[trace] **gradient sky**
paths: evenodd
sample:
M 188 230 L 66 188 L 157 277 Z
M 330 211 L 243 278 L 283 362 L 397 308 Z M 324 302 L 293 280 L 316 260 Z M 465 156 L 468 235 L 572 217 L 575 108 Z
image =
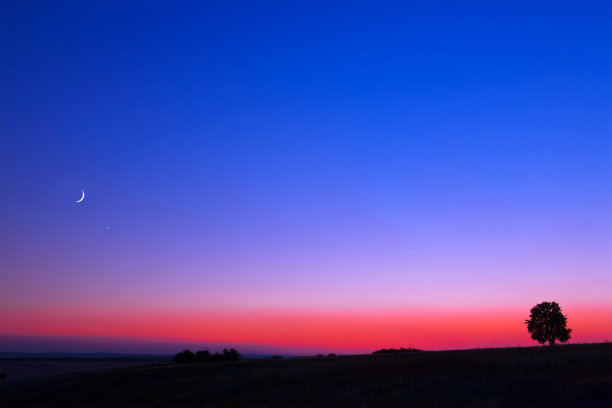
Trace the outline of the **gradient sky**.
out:
M 457 348 L 533 344 L 523 323 L 533 305 L 546 300 L 559 301 L 574 331 L 572 341 L 600 341 L 612 337 L 612 2 L 185 2 L 1 2 L 1 212 L 0 334 L 5 339 L 23 336 L 136 341 L 179 341 L 265 347 L 291 352 L 309 351 L 366 352 L 385 347 Z M 39 351 L 53 347 L 41 339 Z

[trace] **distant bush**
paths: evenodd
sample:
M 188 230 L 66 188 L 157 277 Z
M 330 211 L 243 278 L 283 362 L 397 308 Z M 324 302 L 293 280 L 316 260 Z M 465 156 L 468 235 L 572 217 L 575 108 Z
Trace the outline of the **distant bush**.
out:
M 7 379 L 8 378 L 7 374 L 3 373 L 0 373 L 0 381 L 3 381 Z
M 241 355 L 240 354 L 236 349 L 232 348 L 230 349 L 224 349 L 223 352 L 223 356 L 225 361 L 236 361 L 241 359 Z
M 240 353 L 236 349 L 233 348 L 229 349 L 224 349 L 222 354 L 217 352 L 217 353 L 212 354 L 207 350 L 201 350 L 194 353 L 187 349 L 174 355 L 174 362 L 179 363 L 191 363 L 196 362 L 200 363 L 230 361 L 236 361 L 241 359 Z
M 209 362 L 211 359 L 211 355 L 209 351 L 207 350 L 200 350 L 195 353 L 195 360 L 198 362 Z
M 272 355 L 274 356 L 270 356 L 269 359 L 283 359 L 283 356 L 277 355 Z
M 337 355 L 334 353 L 330 353 L 329 352 L 328 357 L 334 357 Z
M 219 362 L 224 361 L 224 356 L 220 353 L 217 352 L 211 355 L 211 362 Z
M 181 352 L 177 353 L 174 357 L 174 362 L 179 363 L 191 363 L 196 361 L 196 356 L 194 353 L 187 349 L 186 349 Z
M 422 351 L 422 350 L 414 348 L 404 348 L 396 349 L 390 348 L 388 349 L 381 349 L 373 352 L 372 354 L 378 354 L 397 353 L 414 352 L 418 352 Z

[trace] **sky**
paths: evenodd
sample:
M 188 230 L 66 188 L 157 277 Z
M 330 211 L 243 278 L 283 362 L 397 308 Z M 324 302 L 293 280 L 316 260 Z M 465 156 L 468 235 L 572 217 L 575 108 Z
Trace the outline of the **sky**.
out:
M 0 17 L 0 349 L 39 351 L 172 351 L 168 344 L 237 345 L 241 351 L 358 353 L 389 347 L 436 349 L 533 345 L 524 323 L 532 306 L 543 301 L 557 301 L 567 315 L 573 342 L 603 341 L 612 337 L 612 81 L 612 3 L 603 1 L 387 2 L 260 1 L 161 2 L 2 2 Z

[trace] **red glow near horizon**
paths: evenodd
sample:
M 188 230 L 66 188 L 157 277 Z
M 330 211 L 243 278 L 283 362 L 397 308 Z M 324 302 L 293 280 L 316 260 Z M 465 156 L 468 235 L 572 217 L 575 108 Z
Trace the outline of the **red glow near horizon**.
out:
M 278 345 L 288 350 L 306 348 L 348 353 L 355 352 L 369 352 L 376 349 L 392 347 L 414 347 L 431 350 L 482 347 L 524 346 L 537 344 L 529 336 L 524 326 L 525 310 L 491 310 L 484 312 L 473 310 L 450 311 L 442 310 L 414 313 L 402 311 L 335 311 L 325 312 L 261 310 L 253 311 L 238 311 L 226 310 L 213 313 L 167 311 L 118 313 L 114 312 L 56 309 L 22 311 L 4 315 L 3 334 L 81 336 L 108 336 L 147 339 L 170 339 L 180 341 L 191 341 L 270 345 Z M 570 326 L 573 330 L 572 342 L 605 341 L 612 333 L 612 312 L 608 309 L 583 307 L 566 309 Z

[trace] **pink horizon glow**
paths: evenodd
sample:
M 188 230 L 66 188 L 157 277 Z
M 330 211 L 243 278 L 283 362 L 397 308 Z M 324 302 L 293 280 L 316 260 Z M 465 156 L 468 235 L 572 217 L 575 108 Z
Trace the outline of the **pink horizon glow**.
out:
M 537 345 L 529 336 L 523 323 L 529 312 L 522 309 L 491 309 L 485 312 L 474 309 L 449 310 L 445 309 L 416 312 L 397 310 L 342 310 L 319 312 L 301 310 L 283 311 L 264 309 L 246 311 L 229 309 L 206 313 L 195 311 L 127 311 L 120 313 L 116 311 L 52 308 L 15 311 L 3 317 L 3 331 L 5 335 L 105 336 L 148 341 L 163 341 L 268 345 L 287 351 L 324 350 L 346 353 L 370 352 L 380 348 L 399 347 L 413 347 L 430 350 Z M 574 330 L 571 343 L 606 341 L 612 333 L 612 309 L 600 306 L 571 306 L 563 309 L 568 316 L 568 326 Z

